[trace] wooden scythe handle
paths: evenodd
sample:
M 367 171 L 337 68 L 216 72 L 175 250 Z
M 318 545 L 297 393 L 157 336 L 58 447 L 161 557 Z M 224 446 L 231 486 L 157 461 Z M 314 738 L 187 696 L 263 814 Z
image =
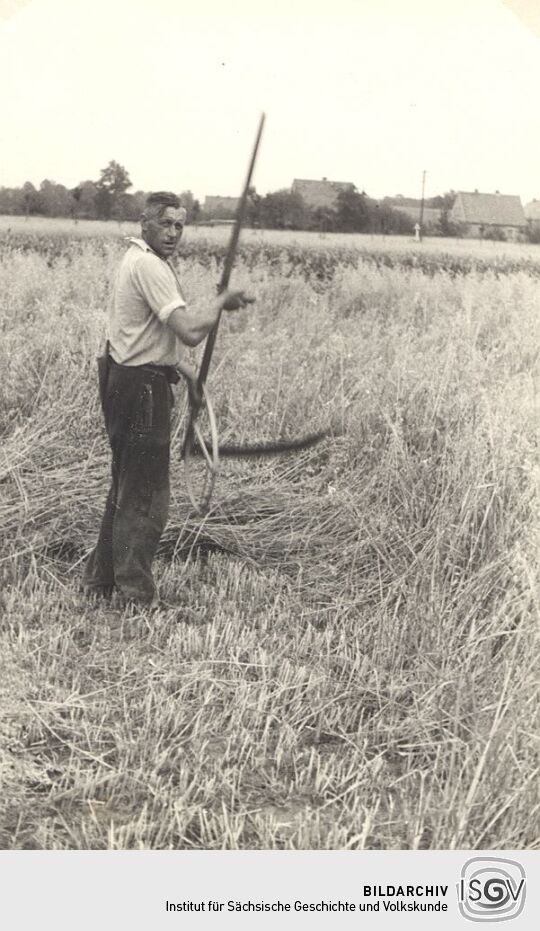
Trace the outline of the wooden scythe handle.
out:
M 265 120 L 264 112 L 260 118 L 258 129 L 250 161 L 246 180 L 238 206 L 221 279 L 218 288 L 218 293 L 221 293 L 228 288 L 231 273 L 245 216 L 249 191 L 258 150 Z M 220 308 L 216 322 L 207 337 L 198 378 L 199 394 L 202 396 L 209 369 L 222 312 Z M 198 412 L 196 408 L 191 408 L 182 451 L 182 457 L 185 458 L 186 450 L 191 449 L 194 441 L 194 427 Z

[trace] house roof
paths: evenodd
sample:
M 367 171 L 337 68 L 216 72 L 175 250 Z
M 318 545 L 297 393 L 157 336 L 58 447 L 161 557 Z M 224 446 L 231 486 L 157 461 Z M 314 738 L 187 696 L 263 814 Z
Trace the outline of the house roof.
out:
M 340 182 L 330 181 L 325 178 L 321 180 L 299 179 L 294 179 L 291 190 L 296 193 L 302 196 L 305 202 L 309 207 L 314 208 L 318 207 L 331 209 L 335 207 L 338 195 L 341 191 L 354 188 L 354 184 L 347 182 Z
M 452 219 L 460 222 L 484 225 L 522 227 L 526 225 L 525 215 L 518 195 L 489 194 L 474 192 L 459 192 L 451 212 Z

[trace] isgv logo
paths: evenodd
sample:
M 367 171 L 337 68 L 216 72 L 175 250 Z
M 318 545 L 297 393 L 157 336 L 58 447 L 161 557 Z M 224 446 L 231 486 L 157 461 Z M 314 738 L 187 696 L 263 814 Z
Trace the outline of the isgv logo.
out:
M 467 860 L 463 867 L 457 889 L 459 908 L 462 916 L 472 921 L 485 922 L 499 922 L 516 918 L 522 911 L 525 903 L 526 891 L 526 878 L 524 869 L 517 861 L 492 857 L 477 857 Z

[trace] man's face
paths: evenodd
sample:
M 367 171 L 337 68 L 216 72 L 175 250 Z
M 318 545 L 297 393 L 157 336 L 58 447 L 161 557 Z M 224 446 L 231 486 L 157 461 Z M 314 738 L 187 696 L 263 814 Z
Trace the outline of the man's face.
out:
M 144 214 L 141 222 L 142 238 L 160 257 L 167 259 L 173 254 L 180 240 L 183 230 L 185 213 L 182 208 L 166 207 L 160 215 L 150 212 Z

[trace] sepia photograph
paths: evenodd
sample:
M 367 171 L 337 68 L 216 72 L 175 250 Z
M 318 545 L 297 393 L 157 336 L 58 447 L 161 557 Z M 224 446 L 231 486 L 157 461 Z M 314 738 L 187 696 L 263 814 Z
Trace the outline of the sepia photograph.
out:
M 536 110 L 540 76 L 539 0 L 230 0 L 0 0 L 0 850 L 11 851 L 533 851 L 539 848 L 539 620 L 540 124 Z

